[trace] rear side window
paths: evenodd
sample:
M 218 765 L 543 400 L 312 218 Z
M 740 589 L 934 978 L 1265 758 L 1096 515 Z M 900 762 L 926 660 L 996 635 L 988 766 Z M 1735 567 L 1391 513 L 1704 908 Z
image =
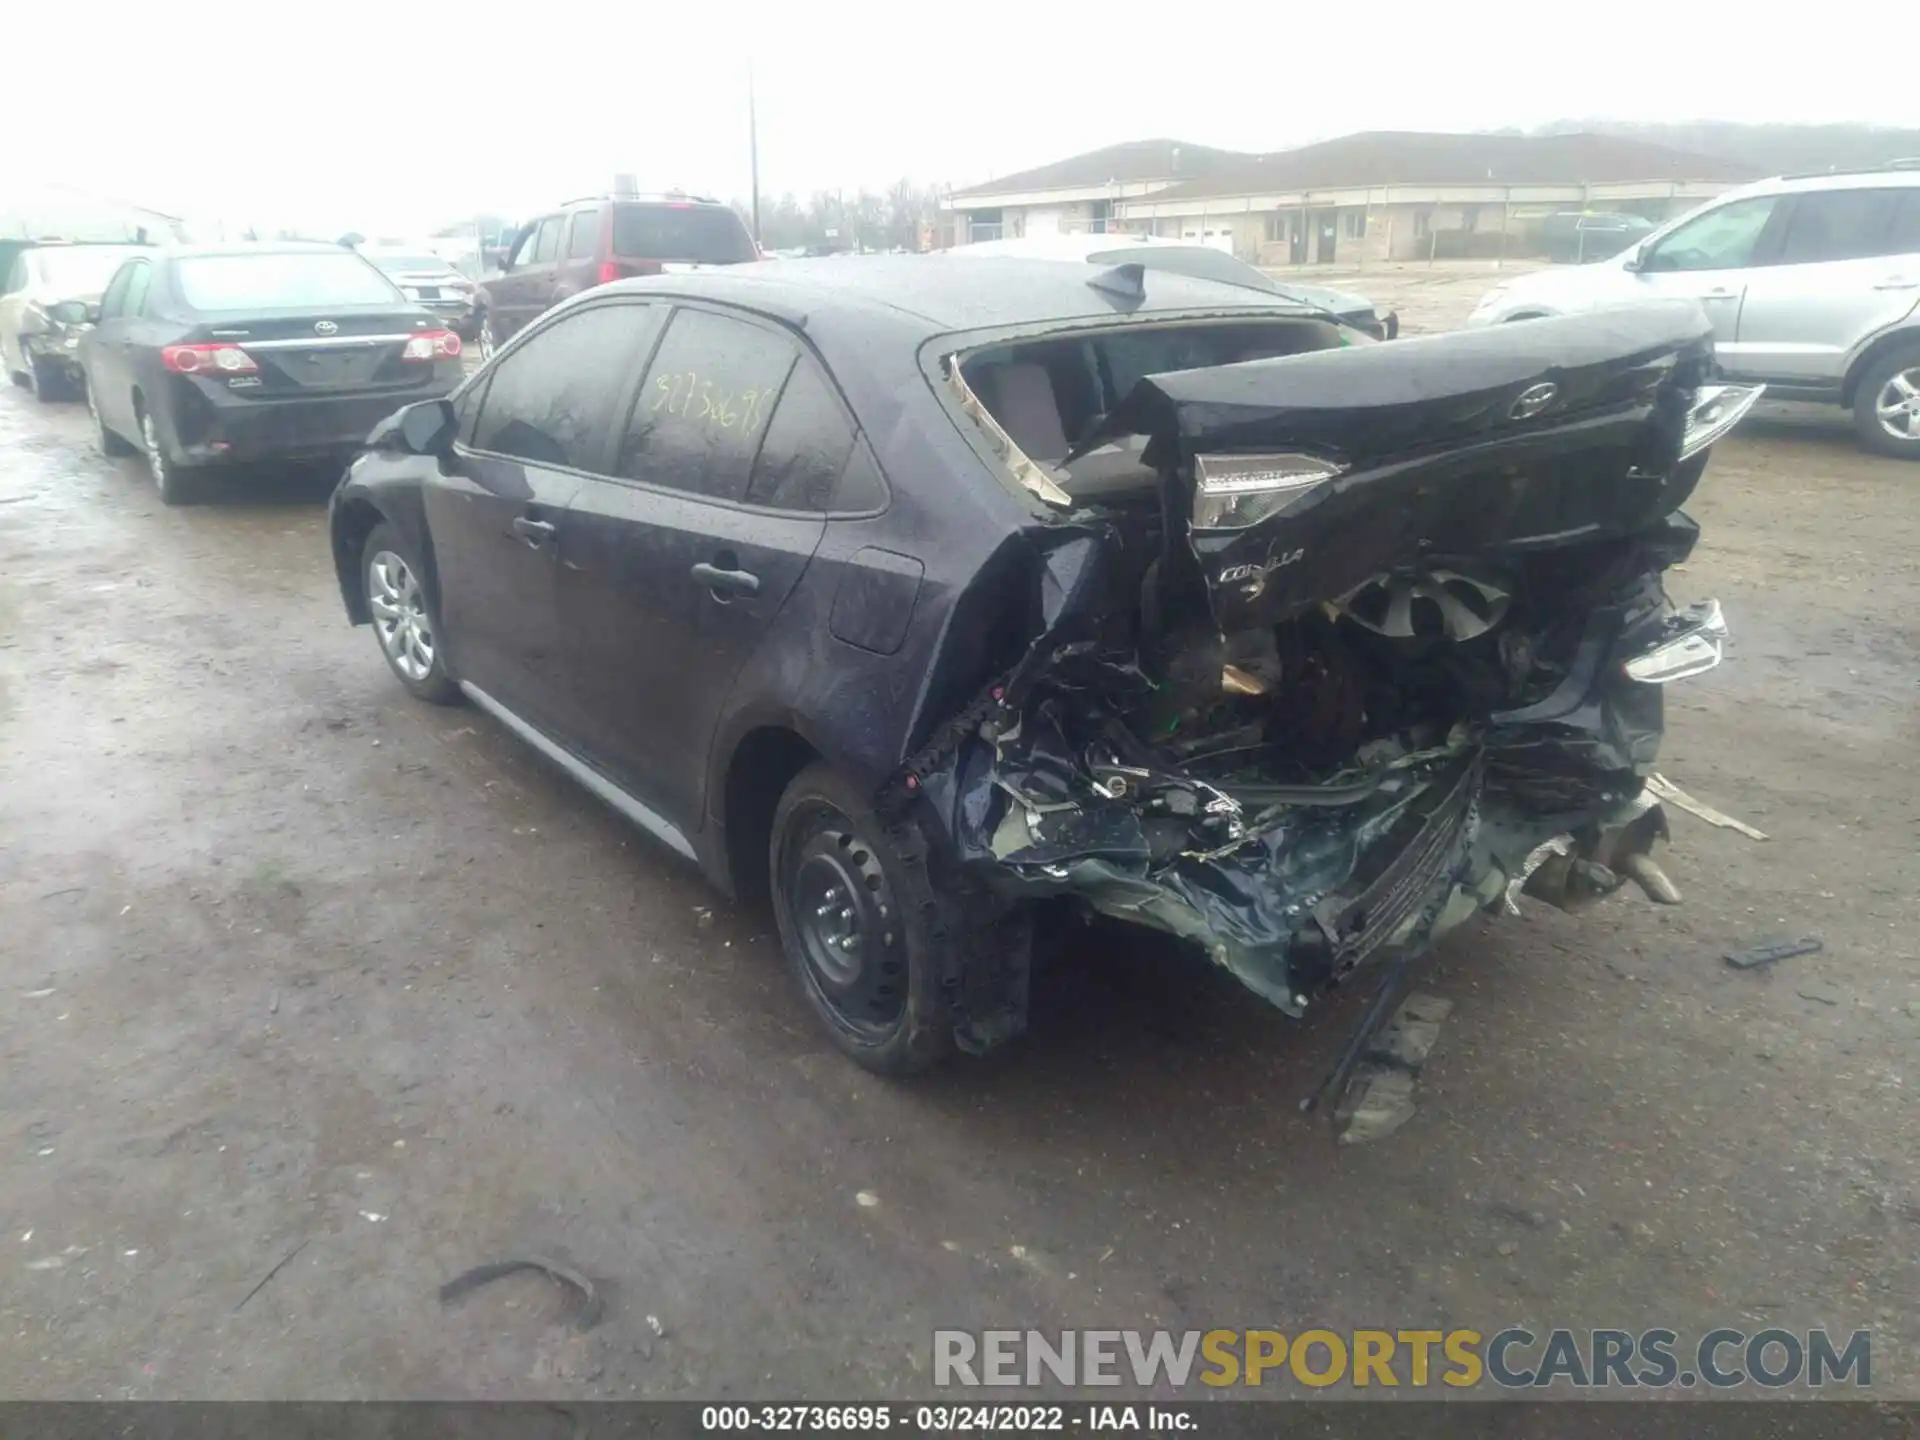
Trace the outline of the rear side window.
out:
M 590 259 L 595 255 L 599 215 L 594 210 L 574 213 L 569 223 L 567 254 L 570 259 Z
M 1779 264 L 1803 264 L 1850 260 L 1891 253 L 1888 244 L 1898 193 L 1890 188 L 1809 192 L 1797 196 L 1788 222 Z
M 176 263 L 176 281 L 182 299 L 196 311 L 241 311 L 258 309 L 396 304 L 404 303 L 397 289 L 374 265 L 348 250 L 334 252 L 229 254 L 188 257 Z
M 1920 187 L 1898 190 L 1898 199 L 1890 232 L 1888 251 L 1893 254 L 1920 254 Z
M 758 257 L 745 224 L 730 207 L 667 202 L 659 203 L 626 202 L 614 206 L 613 249 L 616 256 L 671 262 L 727 264 L 753 261 Z
M 588 470 L 599 470 L 609 430 L 616 422 L 617 405 L 659 320 L 660 306 L 620 304 L 596 306 L 570 313 L 533 334 L 497 362 L 473 429 L 472 447 L 538 464 Z
M 617 467 L 620 476 L 719 499 L 744 499 L 760 441 L 797 352 L 791 341 L 754 324 L 705 311 L 685 309 L 676 312 L 651 366 L 623 436 Z
M 772 508 L 823 511 L 831 507 L 835 487 L 855 441 L 854 431 L 818 366 L 803 360 L 793 371 L 776 404 L 744 497 L 750 503 Z

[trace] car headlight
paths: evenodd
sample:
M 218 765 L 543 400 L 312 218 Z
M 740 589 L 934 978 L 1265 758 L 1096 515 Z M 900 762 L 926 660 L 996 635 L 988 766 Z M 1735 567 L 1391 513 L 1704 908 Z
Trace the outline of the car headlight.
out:
M 1624 663 L 1625 673 L 1632 679 L 1647 684 L 1662 684 L 1700 674 L 1721 664 L 1728 630 L 1718 600 L 1707 600 L 1676 614 L 1667 632 L 1651 646 Z
M 1698 388 L 1688 415 L 1680 456 L 1682 460 L 1695 455 L 1728 433 L 1750 410 L 1764 392 L 1764 385 L 1709 385 Z

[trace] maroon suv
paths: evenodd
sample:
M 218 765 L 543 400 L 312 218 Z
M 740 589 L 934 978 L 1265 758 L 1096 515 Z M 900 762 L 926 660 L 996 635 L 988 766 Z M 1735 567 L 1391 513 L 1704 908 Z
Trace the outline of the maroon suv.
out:
M 625 277 L 691 268 L 751 262 L 762 258 L 746 226 L 733 208 L 709 198 L 679 195 L 592 197 L 572 201 L 526 224 L 513 238 L 502 273 L 485 281 L 477 298 L 480 314 L 479 348 L 483 358 L 554 304 L 584 290 Z

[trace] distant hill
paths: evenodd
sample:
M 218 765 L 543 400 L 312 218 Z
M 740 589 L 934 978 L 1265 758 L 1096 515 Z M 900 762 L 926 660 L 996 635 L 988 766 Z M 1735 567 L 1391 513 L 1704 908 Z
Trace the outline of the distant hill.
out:
M 1752 124 L 1703 120 L 1667 123 L 1596 120 L 1564 120 L 1537 127 L 1529 133 L 1548 134 L 1587 131 L 1635 139 L 1690 152 L 1745 162 L 1770 175 L 1871 167 L 1895 158 L 1920 157 L 1920 128 L 1894 129 L 1855 124 Z

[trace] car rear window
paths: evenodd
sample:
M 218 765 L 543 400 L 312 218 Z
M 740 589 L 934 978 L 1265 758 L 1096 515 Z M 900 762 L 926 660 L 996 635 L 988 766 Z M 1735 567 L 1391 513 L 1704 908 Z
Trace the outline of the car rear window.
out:
M 177 278 L 183 300 L 196 311 L 229 311 L 281 307 L 404 304 L 393 284 L 377 269 L 357 254 L 342 252 L 243 254 L 190 257 L 177 262 Z
M 722 206 L 666 203 L 654 204 L 621 204 L 615 208 L 613 241 L 614 255 L 627 258 L 714 264 L 740 263 L 758 259 L 745 225 L 732 209 Z

